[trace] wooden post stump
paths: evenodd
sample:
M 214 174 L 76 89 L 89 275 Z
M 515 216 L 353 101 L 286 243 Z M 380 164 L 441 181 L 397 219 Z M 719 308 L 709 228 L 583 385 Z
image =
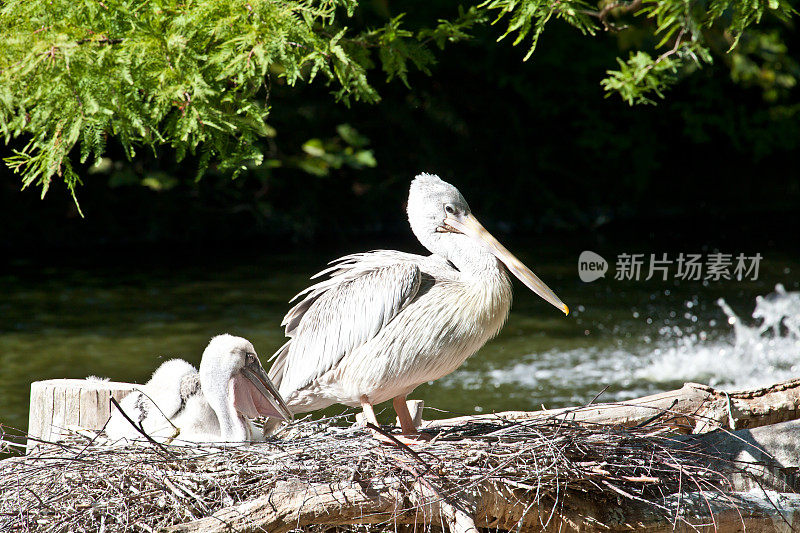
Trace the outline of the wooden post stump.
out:
M 133 384 L 91 379 L 56 379 L 44 381 L 32 382 L 31 387 L 27 449 L 28 453 L 42 441 L 54 442 L 72 430 L 81 428 L 95 430 L 103 428 L 111 414 L 110 398 L 113 396 L 118 402 L 137 386 Z

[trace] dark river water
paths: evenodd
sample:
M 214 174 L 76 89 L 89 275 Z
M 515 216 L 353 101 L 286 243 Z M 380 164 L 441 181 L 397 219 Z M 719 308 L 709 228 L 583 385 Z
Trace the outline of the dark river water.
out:
M 800 371 L 800 343 L 781 329 L 777 336 L 765 335 L 746 348 L 736 344 L 730 322 L 716 302 L 723 297 L 747 326 L 759 323 L 750 316 L 759 295 L 767 295 L 780 282 L 790 291 L 797 291 L 800 263 L 776 256 L 764 257 L 758 281 L 615 280 L 613 261 L 607 276 L 588 284 L 578 280 L 577 253 L 554 250 L 518 254 L 573 310 L 567 318 L 515 281 L 515 300 L 510 319 L 501 333 L 452 375 L 418 388 L 411 396 L 424 399 L 427 406 L 456 414 L 585 404 L 605 388 L 599 401 L 619 400 L 678 387 L 687 380 L 731 388 L 752 386 L 797 376 Z M 280 320 L 287 310 L 289 298 L 308 285 L 308 278 L 336 255 L 274 255 L 224 251 L 216 255 L 162 263 L 156 259 L 104 262 L 102 258 L 78 261 L 72 266 L 47 267 L 22 261 L 10 264 L 0 280 L 0 423 L 26 429 L 30 382 L 37 380 L 98 375 L 121 381 L 143 382 L 164 359 L 182 357 L 196 365 L 209 338 L 224 331 L 251 339 L 264 363 L 284 341 Z M 446 416 L 429 411 L 426 418 Z M 328 412 L 341 412 L 346 408 L 337 406 Z

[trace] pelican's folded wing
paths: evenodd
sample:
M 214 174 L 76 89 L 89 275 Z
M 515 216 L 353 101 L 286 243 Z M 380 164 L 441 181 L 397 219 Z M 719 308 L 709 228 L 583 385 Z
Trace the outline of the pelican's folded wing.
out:
M 335 265 L 314 277 L 330 273 L 330 277 L 308 288 L 295 298 L 303 298 L 287 313 L 282 325 L 286 326 L 286 335 L 291 338 L 274 356 L 275 361 L 268 375 L 284 396 L 304 387 L 336 365 L 343 356 L 370 340 L 404 308 L 419 292 L 422 274 L 416 262 L 422 257 L 393 251 L 375 251 L 345 257 L 337 261 Z

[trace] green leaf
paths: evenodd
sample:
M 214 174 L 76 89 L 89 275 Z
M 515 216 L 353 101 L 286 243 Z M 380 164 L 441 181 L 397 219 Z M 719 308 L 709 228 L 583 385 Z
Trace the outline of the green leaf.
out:
M 361 134 L 349 124 L 341 124 L 336 127 L 337 134 L 347 143 L 358 148 L 364 147 L 369 144 L 369 139 Z

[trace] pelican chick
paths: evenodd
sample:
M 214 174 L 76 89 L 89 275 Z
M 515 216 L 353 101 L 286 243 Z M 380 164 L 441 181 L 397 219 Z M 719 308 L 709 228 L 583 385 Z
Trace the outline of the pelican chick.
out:
M 263 433 L 250 420 L 262 416 L 289 420 L 292 416 L 279 393 L 267 376 L 252 344 L 244 338 L 224 334 L 212 338 L 202 356 L 199 372 L 186 361 L 175 359 L 163 363 L 140 390 L 134 390 L 119 403 L 122 411 L 148 435 L 157 441 L 220 442 L 241 442 L 263 440 Z M 106 434 L 112 439 L 144 440 L 144 438 L 115 407 L 106 428 Z

